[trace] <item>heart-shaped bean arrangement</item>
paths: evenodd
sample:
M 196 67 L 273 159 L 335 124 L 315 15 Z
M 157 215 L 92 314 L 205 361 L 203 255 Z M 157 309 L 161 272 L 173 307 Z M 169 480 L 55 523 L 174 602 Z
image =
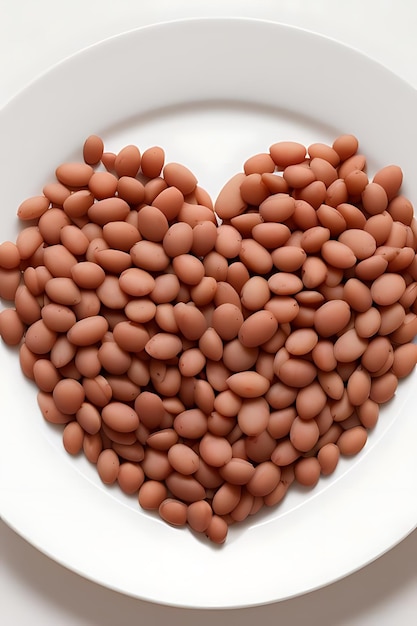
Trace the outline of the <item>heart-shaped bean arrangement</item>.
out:
M 82 161 L 57 166 L 55 182 L 45 185 L 43 194 L 23 201 L 17 215 L 27 224 L 15 241 L 0 244 L 0 296 L 15 303 L 0 313 L 0 333 L 6 344 L 19 346 L 22 371 L 38 385 L 38 403 L 45 420 L 63 427 L 63 446 L 72 455 L 84 453 L 106 485 L 117 482 L 124 493 L 136 496 L 142 509 L 155 510 L 171 525 L 188 526 L 217 543 L 224 543 L 229 525 L 281 502 L 293 481 L 310 488 L 336 468 L 340 455 L 355 455 L 366 445 L 368 430 L 376 426 L 380 405 L 394 397 L 399 379 L 408 375 L 417 362 L 417 347 L 412 341 L 417 332 L 417 227 L 411 202 L 400 193 L 403 175 L 398 165 L 385 166 L 370 180 L 355 136 L 341 134 L 331 145 L 282 141 L 271 145 L 268 152 L 252 156 L 220 192 L 214 204 L 188 167 L 166 162 L 162 147 L 147 148 L 143 153 L 134 145 L 125 146 L 118 154 L 104 152 L 103 139 L 92 134 L 84 143 Z

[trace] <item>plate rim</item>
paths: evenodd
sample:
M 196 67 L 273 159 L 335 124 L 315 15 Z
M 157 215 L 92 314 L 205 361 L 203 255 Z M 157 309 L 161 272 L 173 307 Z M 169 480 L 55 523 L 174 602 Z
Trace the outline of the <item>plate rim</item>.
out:
M 177 24 L 192 23 L 215 23 L 222 22 L 239 23 L 243 22 L 265 24 L 275 27 L 285 28 L 285 30 L 307 34 L 315 39 L 326 41 L 360 57 L 380 66 L 385 72 L 415 91 L 408 83 L 381 64 L 352 47 L 326 36 L 311 31 L 269 20 L 248 18 L 217 18 L 213 17 L 203 18 L 188 18 L 161 22 L 132 29 L 94 43 L 66 57 L 40 74 L 29 83 L 2 107 L 0 114 L 8 107 L 13 107 L 13 103 L 20 98 L 24 98 L 32 86 L 49 77 L 55 71 L 59 70 L 65 65 L 69 66 L 75 58 L 80 58 L 93 49 L 104 48 L 113 40 L 121 41 L 127 36 L 136 36 L 144 31 L 170 27 Z M 4 521 L 29 543 L 34 546 L 55 561 L 60 563 L 73 571 L 77 571 L 74 567 L 60 560 L 35 544 L 3 516 Z M 218 607 L 201 607 L 204 608 L 237 608 L 245 606 L 254 606 L 259 603 L 227 606 L 222 604 Z M 361 565 L 356 569 L 361 569 L 397 544 L 393 545 Z M 328 582 L 295 594 L 300 595 L 329 584 L 335 581 L 335 578 Z M 200 608 L 200 605 L 190 605 L 166 603 L 162 599 L 161 603 L 190 608 Z M 417 527 L 417 519 L 414 528 L 409 529 L 406 534 L 398 539 L 397 543 L 401 541 Z M 98 583 L 123 593 L 127 593 L 106 583 Z M 287 596 L 279 599 L 271 599 L 270 602 L 276 602 L 294 596 Z M 342 574 L 341 579 L 356 570 Z M 149 598 L 136 595 L 136 597 L 146 600 Z M 81 572 L 77 572 L 85 577 L 90 578 Z M 98 582 L 94 577 L 89 579 Z M 157 602 L 159 600 L 151 600 Z M 260 602 L 264 604 L 268 602 Z

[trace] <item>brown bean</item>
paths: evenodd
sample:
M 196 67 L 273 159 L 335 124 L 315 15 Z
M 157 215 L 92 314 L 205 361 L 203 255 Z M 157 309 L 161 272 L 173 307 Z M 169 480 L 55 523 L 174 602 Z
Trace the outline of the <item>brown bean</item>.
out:
M 217 515 L 213 515 L 205 532 L 209 539 L 215 543 L 221 544 L 225 542 L 227 536 L 228 530 L 228 526 L 226 521 L 222 517 Z
M 184 200 L 184 196 L 179 190 L 174 187 L 169 187 L 164 179 L 160 176 L 159 176 L 146 182 L 144 188 L 145 194 L 144 198 L 144 202 L 148 204 L 152 204 L 152 206 L 156 206 L 154 202 L 161 194 L 161 193 L 170 189 L 176 190 L 172 193 L 168 195 L 171 198 L 175 198 Z M 175 207 L 171 205 L 169 209 L 171 212 L 175 210 L 175 216 L 176 216 L 181 205 L 178 208 L 175 204 Z M 163 212 L 166 214 L 165 208 L 167 208 L 165 204 Z M 168 198 L 164 198 L 164 204 L 167 199 Z
M 288 165 L 283 171 L 283 176 L 286 181 L 290 187 L 295 188 L 302 188 L 306 186 L 315 180 L 316 180 L 316 173 L 312 167 L 311 168 L 311 162 L 309 167 L 302 164 Z
M 83 451 L 85 455 L 89 462 L 96 464 L 98 459 L 99 455 L 103 448 L 103 441 L 101 435 L 97 433 L 93 435 L 86 434 L 84 435 L 83 446 Z
M 72 455 L 76 455 L 82 450 L 83 446 L 84 432 L 80 425 L 76 422 L 70 422 L 64 427 L 63 434 L 63 445 L 65 449 L 68 453 Z
M 19 344 L 23 337 L 25 329 L 25 326 L 16 310 L 14 309 L 5 309 L 0 312 L 0 337 L 3 339 L 4 343 L 10 346 L 15 346 Z
M 167 220 L 172 220 L 177 217 L 184 202 L 184 196 L 178 188 L 174 187 L 165 188 L 166 183 L 162 180 L 163 185 L 154 198 L 147 198 L 145 193 L 145 201 L 152 204 L 152 206 L 157 207 L 165 216 Z M 149 183 L 144 187 L 146 192 Z
M 271 254 L 273 265 L 279 270 L 285 272 L 294 272 L 300 268 L 306 260 L 306 253 L 301 247 L 295 246 L 288 245 L 275 249 Z
M 42 196 L 34 196 L 23 201 L 19 206 L 17 211 L 17 215 L 20 220 L 25 221 L 39 218 L 42 214 L 46 212 L 49 207 L 50 203 L 49 198 Z
M 294 190 L 294 196 L 295 200 L 302 200 L 306 202 L 310 205 L 316 210 L 323 204 L 326 200 L 327 191 L 326 186 L 321 180 L 316 180 L 303 188 Z
M 181 254 L 174 257 L 172 261 L 172 267 L 179 280 L 188 285 L 196 286 L 201 281 L 204 276 L 205 270 L 203 263 L 198 258 L 188 254 Z
M 75 356 L 76 352 L 76 346 L 73 344 L 71 344 L 65 335 L 60 335 L 50 349 L 50 353 L 49 357 L 56 368 L 59 369 L 66 366 L 72 361 Z
M 358 148 L 358 142 L 357 138 L 353 135 L 348 134 L 344 134 L 337 137 L 334 141 L 332 145 L 333 149 L 337 152 L 341 161 L 344 161 L 349 158 L 355 154 Z
M 83 157 L 85 162 L 90 165 L 97 165 L 100 161 L 103 154 L 104 146 L 103 140 L 99 136 L 95 135 L 89 135 L 84 142 L 83 147 Z
M 96 199 L 101 200 L 107 198 L 113 197 L 116 193 L 118 186 L 118 178 L 113 174 L 109 172 L 97 171 L 91 177 L 88 183 L 88 188 L 93 194 Z
M 263 181 L 260 173 L 247 174 L 245 179 L 241 181 L 240 190 L 240 194 L 243 200 L 249 205 L 259 206 L 269 195 L 269 190 Z
M 36 297 L 29 290 L 26 285 L 19 285 L 17 288 L 14 296 L 15 306 L 20 319 L 25 324 L 31 324 L 41 318 L 41 307 Z
M 210 221 L 204 221 L 198 223 L 192 227 L 192 231 L 193 239 L 191 248 L 191 252 L 198 256 L 204 256 L 210 253 L 214 247 L 217 235 L 217 229 L 215 224 Z M 215 258 L 223 258 L 220 254 Z M 207 272 L 206 270 L 206 275 L 211 275 Z
M 65 199 L 69 197 L 71 192 L 66 186 L 58 182 L 53 182 L 51 183 L 47 183 L 43 188 L 43 193 L 50 201 L 54 206 L 58 206 L 62 207 Z
M 209 526 L 213 513 L 212 509 L 209 503 L 205 500 L 200 500 L 202 501 L 197 501 L 188 505 L 187 510 L 187 521 L 190 526 L 194 531 L 199 532 L 205 532 Z
M 136 463 L 128 461 L 120 464 L 117 481 L 122 491 L 127 494 L 131 495 L 137 492 L 144 481 L 144 473 L 141 467 Z
M 124 220 L 127 216 L 130 210 L 130 208 L 127 202 L 121 198 L 114 197 L 99 200 L 88 208 L 88 216 L 91 221 L 102 226 L 110 222 L 115 221 Z
M 134 264 L 141 269 L 156 272 L 165 270 L 168 266 L 170 260 L 163 249 L 162 244 L 151 241 L 142 240 L 134 244 L 130 250 L 130 255 Z
M 216 436 L 210 433 L 205 433 L 200 442 L 200 455 L 205 462 L 214 467 L 221 467 L 230 461 L 232 457 L 232 449 L 230 443 L 224 437 Z
M 239 485 L 245 485 L 252 477 L 254 475 L 255 469 L 254 465 L 248 461 L 238 458 L 232 458 L 227 464 L 220 468 L 220 475 L 229 483 Z
M 262 397 L 258 397 L 256 398 L 245 398 L 237 412 L 238 423 L 243 433 L 249 436 L 256 436 L 262 433 L 268 425 L 269 419 L 269 407 L 267 401 Z
M 307 354 L 314 348 L 318 341 L 318 334 L 312 329 L 300 329 L 296 330 L 288 336 L 285 342 L 285 346 L 289 353 L 295 356 L 299 356 Z
M 6 269 L 13 269 L 17 268 L 20 264 L 21 259 L 20 254 L 18 248 L 16 244 L 10 241 L 4 241 L 0 246 L 0 267 Z
M 276 373 L 280 380 L 285 384 L 293 387 L 300 388 L 304 387 L 312 383 L 317 373 L 316 367 L 310 362 L 301 358 L 289 358 L 279 367 Z
M 346 269 L 354 266 L 357 259 L 351 248 L 339 241 L 333 240 L 329 240 L 322 245 L 321 252 L 324 260 L 335 268 Z
M 256 347 L 268 341 L 278 329 L 278 323 L 274 315 L 268 311 L 262 310 L 263 311 L 258 311 L 247 317 L 240 327 L 238 335 L 239 339 L 244 346 L 251 348 Z
M 213 361 L 218 361 L 222 358 L 223 352 L 223 345 L 222 341 L 220 337 L 214 329 L 210 327 L 211 328 L 207 328 L 201 336 L 198 343 L 199 348 L 205 357 Z
M 247 203 L 242 198 L 240 194 L 240 187 L 242 183 L 246 178 L 246 174 L 240 173 L 232 177 L 223 187 L 217 197 L 214 208 L 217 215 L 222 219 L 229 219 L 244 212 L 247 207 Z
M 417 346 L 413 343 L 407 343 L 397 347 L 394 351 L 394 359 L 392 367 L 392 371 L 398 378 L 402 378 L 408 375 L 414 368 L 417 362 Z
M 176 222 L 169 227 L 163 238 L 163 247 L 168 256 L 173 257 L 182 254 L 187 254 L 191 249 L 193 241 L 193 230 L 191 226 L 184 222 Z
M 276 166 L 282 169 L 289 165 L 300 163 L 304 160 L 307 152 L 305 146 L 297 142 L 289 141 L 281 141 L 271 145 L 269 149 L 270 154 Z
M 369 338 L 377 333 L 380 327 L 381 323 L 381 315 L 379 311 L 376 307 L 372 307 L 366 311 L 357 315 L 356 315 L 354 324 L 357 333 L 360 337 Z
M 187 520 L 187 506 L 182 502 L 174 498 L 167 498 L 160 504 L 159 509 L 159 513 L 162 519 L 168 523 L 172 525 L 177 527 L 185 525 Z
M 373 182 L 378 184 L 382 186 L 386 193 L 389 200 L 393 199 L 398 193 L 402 184 L 403 180 L 403 175 L 402 171 L 400 167 L 395 165 L 389 165 L 384 167 L 377 171 L 373 178 Z
M 381 322 L 378 331 L 380 335 L 388 335 L 392 333 L 399 328 L 405 319 L 406 313 L 403 306 L 398 302 L 391 305 L 384 307 L 380 307 L 379 311 L 381 318 Z
M 138 205 L 142 203 L 145 199 L 145 188 L 143 183 L 137 179 L 127 176 L 123 176 L 118 179 L 117 184 L 117 195 L 131 205 Z
M 329 229 L 331 236 L 336 237 L 340 235 L 346 228 L 346 221 L 342 214 L 334 207 L 327 204 L 323 204 L 318 207 L 316 212 L 320 225 L 325 228 Z
M 108 322 L 103 316 L 91 316 L 76 322 L 68 331 L 67 336 L 70 342 L 78 346 L 85 346 L 94 344 L 101 340 L 108 329 Z
M 55 173 L 59 182 L 69 187 L 85 187 L 93 174 L 94 170 L 90 165 L 76 162 L 70 162 L 59 165 Z
M 404 293 L 406 288 L 406 284 L 404 279 L 401 275 L 392 273 L 386 273 L 375 279 L 371 287 L 371 294 L 373 299 L 377 304 L 385 306 L 390 305 L 399 300 Z
M 316 422 L 313 419 L 305 420 L 297 416 L 292 423 L 289 434 L 290 441 L 296 449 L 302 452 L 307 452 L 312 449 L 319 439 L 319 429 Z
M 270 461 L 265 461 L 258 464 L 255 469 L 253 476 L 246 485 L 246 489 L 255 497 L 264 497 L 273 491 L 279 483 L 281 475 L 281 470 L 276 464 Z
M 97 470 L 99 475 L 104 484 L 110 485 L 116 482 L 118 476 L 120 464 L 117 454 L 111 449 L 104 449 L 99 455 L 97 461 Z
M 269 433 L 265 430 L 260 435 L 247 437 L 243 442 L 243 446 L 242 456 L 247 459 L 256 463 L 264 462 L 270 459 L 276 445 L 275 439 L 269 435 Z M 236 447 L 238 442 L 235 442 L 233 449 L 233 453 L 237 456 Z
M 362 204 L 366 212 L 371 215 L 375 215 L 383 213 L 387 209 L 388 203 L 388 197 L 384 187 L 375 182 L 370 182 L 363 191 L 361 195 Z
M 127 145 L 120 150 L 116 156 L 114 164 L 114 168 L 118 176 L 128 176 L 135 177 L 139 170 L 141 163 L 141 155 L 137 146 L 133 145 Z
M 314 315 L 314 326 L 319 335 L 323 337 L 329 337 L 340 332 L 349 322 L 351 315 L 349 304 L 343 300 L 335 299 L 327 302 L 317 309 Z
M 249 210 L 244 213 L 240 215 L 235 216 L 230 219 L 230 224 L 245 238 L 250 238 L 253 230 L 255 226 L 258 226 L 263 223 L 262 218 L 259 213 L 253 210 Z
M 347 430 L 342 433 L 337 441 L 337 445 L 342 455 L 349 456 L 359 453 L 361 449 L 365 446 L 367 439 L 367 433 L 366 429 L 360 426 L 357 426 L 348 430 Z
M 345 283 L 343 293 L 344 299 L 350 306 L 356 312 L 363 313 L 370 309 L 372 305 L 372 297 L 370 289 L 362 282 L 356 278 L 349 278 Z
M 391 372 L 388 372 L 382 375 L 372 378 L 369 395 L 370 399 L 379 404 L 382 404 L 389 401 L 395 394 L 398 384 L 398 379 L 395 374 Z
M 325 405 L 327 400 L 326 394 L 322 387 L 321 383 L 318 381 L 313 381 L 313 382 L 301 388 L 298 393 L 296 400 L 296 407 L 298 416 L 305 420 L 311 420 L 311 418 L 315 417 L 321 412 Z
M 187 503 L 198 501 L 204 499 L 206 494 L 204 488 L 195 478 L 190 475 L 185 475 L 174 471 L 169 473 L 169 474 L 165 479 L 166 484 L 170 492 L 176 497 Z
M 174 470 L 175 470 L 184 475 L 194 474 L 198 470 L 199 460 L 198 455 L 189 447 L 181 443 L 175 443 L 168 451 L 168 459 Z
M 146 149 L 142 154 L 141 163 L 141 169 L 144 175 L 150 178 L 154 178 L 160 175 L 164 164 L 165 157 L 165 153 L 163 149 L 159 146 L 155 146 Z
M 215 514 L 220 515 L 226 515 L 232 511 L 239 503 L 241 495 L 241 489 L 240 485 L 233 484 L 225 482 L 216 492 L 212 501 L 212 507 Z
M 38 226 L 30 226 L 19 232 L 16 241 L 16 245 L 20 258 L 24 260 L 29 259 L 42 244 L 43 242 L 43 236 Z
M 175 319 L 182 334 L 188 339 L 194 341 L 199 340 L 207 329 L 208 325 L 203 313 L 196 307 L 191 304 L 190 305 L 183 303 L 179 303 L 174 306 L 174 311 Z
M 167 163 L 163 169 L 163 175 L 168 185 L 177 187 L 184 195 L 186 195 L 193 192 L 196 186 L 197 182 L 196 178 L 189 169 L 182 165 L 177 163 Z
M 164 484 L 156 480 L 151 479 L 144 482 L 139 490 L 138 499 L 141 507 L 146 510 L 158 510 L 161 504 L 167 498 L 167 490 Z
M 411 225 L 413 220 L 414 215 L 414 211 L 412 203 L 405 196 L 401 195 L 396 196 L 391 198 L 387 208 L 387 212 L 389 213 L 393 220 L 397 220 L 407 225 Z
M 273 173 L 275 170 L 275 164 L 269 153 L 259 153 L 251 157 L 244 162 L 243 167 L 245 174 L 248 175 L 253 173 L 257 173 L 261 174 L 266 173 Z
M 319 479 L 321 471 L 321 467 L 319 461 L 314 457 L 310 457 L 301 459 L 297 462 L 294 469 L 295 473 L 295 477 L 298 482 L 302 485 L 308 487 L 312 487 L 316 485 Z
M 338 463 L 340 455 L 340 451 L 338 446 L 333 443 L 328 443 L 322 447 L 319 451 L 317 455 L 317 460 L 319 461 L 321 469 L 321 473 L 326 476 L 334 472 Z
M 300 453 L 292 444 L 289 439 L 284 439 L 277 444 L 273 451 L 271 455 L 271 461 L 280 467 L 292 464 L 295 461 L 300 457 Z
M 415 336 L 417 332 L 417 315 L 412 312 L 406 314 L 403 322 L 398 329 L 395 330 L 391 335 L 391 340 L 395 343 L 400 344 L 404 344 L 410 342 Z

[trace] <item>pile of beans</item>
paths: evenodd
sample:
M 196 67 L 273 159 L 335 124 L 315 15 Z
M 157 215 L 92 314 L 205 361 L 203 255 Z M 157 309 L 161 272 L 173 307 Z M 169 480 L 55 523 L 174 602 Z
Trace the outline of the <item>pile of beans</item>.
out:
M 157 511 L 170 525 L 188 527 L 218 543 L 225 542 L 228 526 L 280 502 L 293 482 L 310 488 L 336 468 L 340 455 L 355 455 L 366 445 L 368 431 L 377 424 L 380 405 L 394 397 L 399 380 L 409 374 L 417 362 L 417 303 L 417 226 L 411 202 L 400 192 L 403 176 L 400 167 L 390 164 L 368 179 L 366 160 L 354 135 L 339 135 L 331 145 L 280 141 L 266 152 L 252 156 L 224 186 L 214 204 L 188 167 L 166 160 L 162 147 L 151 147 L 142 152 L 132 144 L 116 153 L 105 152 L 102 139 L 92 134 L 83 144 L 83 159 L 56 167 L 56 181 L 46 184 L 41 195 L 25 199 L 16 212 L 24 224 L 16 240 L 0 244 L 0 297 L 15 304 L 0 313 L 0 334 L 7 345 L 18 346 L 22 371 L 38 386 L 38 404 L 46 421 L 63 426 L 63 445 L 70 455 L 85 454 L 105 484 L 117 483 L 125 494 L 135 494 L 142 509 Z

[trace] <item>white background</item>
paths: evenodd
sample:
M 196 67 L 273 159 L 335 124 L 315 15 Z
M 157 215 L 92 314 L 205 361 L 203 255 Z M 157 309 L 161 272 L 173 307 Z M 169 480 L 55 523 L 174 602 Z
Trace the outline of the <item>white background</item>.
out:
M 187 17 L 208 16 L 234 16 L 264 18 L 304 28 L 333 38 L 356 48 L 380 62 L 417 88 L 417 3 L 413 0 L 351 0 L 343 2 L 332 0 L 211 0 L 204 3 L 196 0 L 19 0 L 0 0 L 0 108 L 24 86 L 50 67 L 72 53 L 103 39 L 146 24 Z M 236 622 L 242 626 L 271 624 L 298 625 L 306 621 L 322 626 L 360 625 L 399 626 L 417 623 L 417 531 L 375 562 L 352 575 L 325 588 L 301 597 L 268 606 L 232 611 L 203 611 L 175 609 L 151 604 L 126 597 L 98 586 L 61 567 L 28 544 L 0 521 L 0 622 L 3 626 L 50 625 L 89 625 L 166 624 L 187 626 L 195 623 L 205 626 L 215 621 L 220 626 Z

